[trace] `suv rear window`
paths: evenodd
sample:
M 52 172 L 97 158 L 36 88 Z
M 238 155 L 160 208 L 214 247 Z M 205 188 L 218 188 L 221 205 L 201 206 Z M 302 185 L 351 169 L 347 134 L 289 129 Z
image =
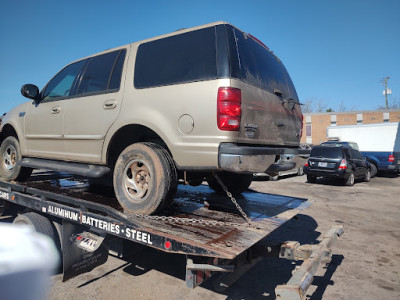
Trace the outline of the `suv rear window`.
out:
M 283 64 L 272 52 L 268 50 L 262 45 L 251 37 L 229 25 L 226 26 L 229 43 L 229 47 L 231 64 L 231 76 L 241 80 L 249 84 L 265 90 L 274 93 L 274 89 L 278 89 L 282 94 L 282 98 L 291 98 L 298 101 L 298 97 L 291 79 L 286 69 Z
M 337 147 L 328 147 L 324 146 L 326 147 L 315 147 L 311 150 L 310 157 L 314 157 L 333 158 L 342 158 L 343 156 L 343 154 L 341 148 Z
M 197 81 L 204 80 L 217 79 L 216 56 L 216 50 L 215 27 L 211 27 L 202 29 L 161 39 L 141 44 L 138 48 L 135 67 L 134 84 L 135 88 L 145 88 Z

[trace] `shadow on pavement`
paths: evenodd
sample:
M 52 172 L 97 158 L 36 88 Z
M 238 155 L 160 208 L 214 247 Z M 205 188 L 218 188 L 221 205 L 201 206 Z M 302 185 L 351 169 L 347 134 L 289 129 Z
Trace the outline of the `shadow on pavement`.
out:
M 288 260 L 275 258 L 265 258 L 256 265 L 223 292 L 217 292 L 213 285 L 212 278 L 201 285 L 202 287 L 215 292 L 221 295 L 225 295 L 227 299 L 275 299 L 275 289 L 277 285 L 284 284 L 292 277 L 292 271 L 302 262 L 293 262 Z M 184 255 L 172 254 L 166 253 L 143 246 L 128 242 L 126 242 L 125 247 L 126 254 L 124 259 L 127 263 L 118 268 L 133 276 L 141 276 L 151 270 L 156 270 L 163 273 L 181 280 L 183 290 L 185 287 L 185 275 L 186 259 Z M 302 244 L 314 244 L 318 243 L 317 239 L 320 235 L 320 232 L 316 231 L 318 225 L 313 218 L 300 214 L 277 229 L 268 236 L 265 240 L 269 242 L 276 241 L 287 241 L 289 240 L 298 241 Z M 313 295 L 309 295 L 310 299 L 321 299 L 327 287 L 334 284 L 331 279 L 335 271 L 343 260 L 343 256 L 339 255 L 333 255 L 332 260 L 323 276 L 317 276 L 314 278 L 313 285 L 318 285 Z M 118 269 L 109 272 L 105 275 L 82 284 L 81 286 L 87 285 L 95 281 Z

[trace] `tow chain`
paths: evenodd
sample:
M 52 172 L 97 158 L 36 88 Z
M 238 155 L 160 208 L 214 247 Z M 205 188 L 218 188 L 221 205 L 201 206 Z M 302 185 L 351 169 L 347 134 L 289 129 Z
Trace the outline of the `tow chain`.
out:
M 198 219 L 190 218 L 175 217 L 169 216 L 158 216 L 150 215 L 136 214 L 126 213 L 131 217 L 149 220 L 164 221 L 180 224 L 189 224 L 209 226 L 223 226 L 244 227 L 248 227 L 248 224 L 244 223 L 225 222 L 223 221 L 214 221 Z
M 227 188 L 222 181 L 217 175 L 214 171 L 213 174 L 213 175 L 217 181 L 223 189 L 232 202 L 236 207 L 241 214 L 245 221 L 250 225 L 251 225 L 251 221 L 243 210 L 238 203 L 231 193 L 229 192 Z
M 135 218 L 138 218 L 147 220 L 164 221 L 181 224 L 194 224 L 210 226 L 219 226 L 224 227 L 222 226 L 245 227 L 251 227 L 256 229 L 260 229 L 258 227 L 253 225 L 247 215 L 240 206 L 236 200 L 233 196 L 228 190 L 219 177 L 213 171 L 213 175 L 217 181 L 221 186 L 227 195 L 236 207 L 242 216 L 246 223 L 237 223 L 231 222 L 203 220 L 201 219 L 187 218 L 167 216 L 158 216 L 152 215 L 136 214 L 125 212 L 128 215 Z

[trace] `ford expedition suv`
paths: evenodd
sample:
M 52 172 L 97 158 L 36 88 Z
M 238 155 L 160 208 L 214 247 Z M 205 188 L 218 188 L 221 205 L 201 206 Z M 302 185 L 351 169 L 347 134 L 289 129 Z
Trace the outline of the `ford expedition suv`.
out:
M 70 63 L 54 76 L 41 91 L 33 84 L 23 85 L 21 94 L 31 100 L 13 109 L 4 116 L 1 125 L 1 158 L 0 171 L 1 179 L 22 181 L 28 178 L 34 168 L 62 171 L 89 177 L 112 176 L 116 197 L 124 209 L 136 213 L 151 214 L 161 211 L 174 196 L 179 178 L 196 186 L 206 179 L 213 190 L 222 191 L 211 172 L 216 172 L 231 192 L 240 193 L 250 185 L 254 171 L 274 174 L 291 167 L 280 160 L 280 155 L 296 155 L 302 128 L 302 116 L 298 98 L 290 77 L 280 59 L 256 38 L 223 21 L 168 34 L 108 50 Z

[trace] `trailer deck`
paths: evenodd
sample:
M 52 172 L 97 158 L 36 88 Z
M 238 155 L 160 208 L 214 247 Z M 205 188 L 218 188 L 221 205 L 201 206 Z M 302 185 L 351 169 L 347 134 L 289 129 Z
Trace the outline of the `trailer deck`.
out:
M 145 216 L 137 216 L 124 213 L 113 195 L 112 188 L 98 186 L 92 187 L 86 179 L 64 174 L 49 172 L 36 172 L 28 182 L 13 184 L 0 182 L 0 187 L 11 189 L 17 204 L 22 201 L 26 203 L 21 197 L 40 195 L 39 200 L 43 204 L 35 206 L 39 210 L 66 219 L 96 228 L 104 227 L 108 233 L 134 240 L 140 243 L 168 252 L 209 256 L 226 259 L 233 259 L 276 229 L 304 209 L 309 205 L 305 199 L 269 194 L 262 194 L 249 191 L 236 199 L 251 220 L 253 226 L 248 226 L 245 221 L 230 201 L 228 197 L 215 194 L 208 186 L 193 187 L 180 185 L 176 196 L 170 208 L 164 214 L 164 218 L 150 219 Z M 132 234 L 132 229 L 141 233 L 139 237 Z M 104 214 L 102 218 L 93 214 Z M 97 222 L 94 220 L 101 220 L 108 223 Z M 85 207 L 87 211 L 81 209 Z

